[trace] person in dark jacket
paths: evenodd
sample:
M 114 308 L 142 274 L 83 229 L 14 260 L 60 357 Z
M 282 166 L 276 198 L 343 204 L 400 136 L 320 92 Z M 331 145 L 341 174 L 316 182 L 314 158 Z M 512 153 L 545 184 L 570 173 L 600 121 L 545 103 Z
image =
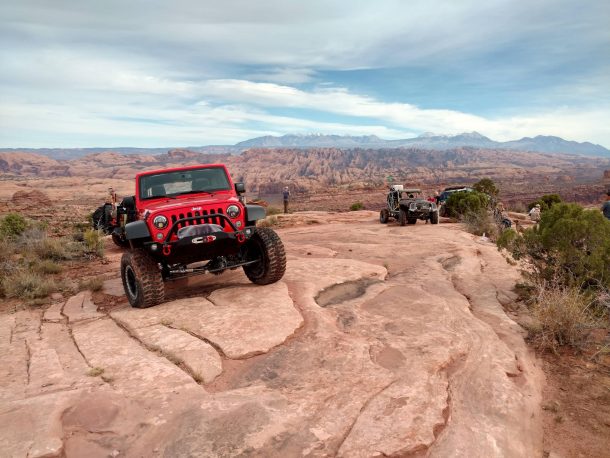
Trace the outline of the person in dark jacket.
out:
M 604 217 L 610 220 L 610 188 L 606 194 L 606 200 L 602 206 L 602 210 Z
M 289 188 L 288 187 L 284 187 L 283 192 L 283 199 L 284 209 L 284 213 L 288 213 L 288 206 L 290 194 Z

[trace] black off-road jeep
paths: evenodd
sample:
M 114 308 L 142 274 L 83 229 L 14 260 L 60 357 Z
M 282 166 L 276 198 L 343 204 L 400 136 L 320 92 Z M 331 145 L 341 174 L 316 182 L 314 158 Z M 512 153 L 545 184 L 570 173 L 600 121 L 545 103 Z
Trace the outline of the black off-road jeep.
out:
M 200 165 L 145 172 L 136 175 L 136 195 L 123 199 L 120 205 L 104 206 L 98 213 L 98 226 L 109 218 L 113 239 L 118 245 L 129 245 L 129 251 L 123 254 L 121 262 L 121 273 L 124 289 L 130 304 L 135 307 L 149 307 L 164 301 L 164 282 L 187 276 L 210 272 L 216 274 L 241 267 L 251 282 L 262 285 L 276 282 L 284 276 L 286 263 L 284 247 L 278 235 L 270 228 L 256 227 L 256 221 L 265 217 L 265 208 L 255 205 L 245 205 L 241 196 L 245 191 L 243 183 L 233 183 L 225 165 Z
M 415 224 L 418 219 L 431 222 L 433 224 L 438 224 L 439 220 L 439 214 L 437 206 L 435 202 L 430 202 L 422 197 L 422 193 L 420 189 L 406 189 L 401 185 L 392 185 L 387 196 L 387 207 L 380 211 L 380 223 L 385 224 L 392 218 L 398 220 L 401 226 L 408 224 Z

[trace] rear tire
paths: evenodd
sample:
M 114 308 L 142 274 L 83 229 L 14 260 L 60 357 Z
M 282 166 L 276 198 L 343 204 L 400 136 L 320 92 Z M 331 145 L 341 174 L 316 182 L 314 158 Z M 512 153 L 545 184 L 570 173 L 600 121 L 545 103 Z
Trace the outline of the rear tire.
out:
M 275 283 L 283 277 L 286 267 L 286 257 L 284 247 L 282 242 L 278 235 L 270 228 L 265 228 L 259 227 L 248 241 L 246 245 L 246 260 L 251 260 L 258 259 L 261 261 L 255 263 L 243 266 L 244 272 L 250 281 L 256 284 L 263 285 Z
M 125 240 L 119 235 L 113 232 L 111 235 L 113 242 L 119 247 L 124 248 L 129 247 L 129 241 Z
M 417 218 L 408 218 L 407 223 L 410 225 L 416 224 L 417 222 Z
M 437 211 L 435 211 L 431 213 L 430 220 L 431 224 L 438 224 L 439 222 L 439 212 Z
M 380 217 L 379 219 L 381 224 L 387 224 L 387 223 L 389 219 L 389 211 L 386 209 L 382 209 L 380 212 Z
M 158 264 L 147 252 L 142 249 L 134 249 L 123 254 L 121 261 L 121 275 L 125 293 L 132 307 L 141 308 L 147 308 L 163 302 L 164 298 L 164 285 L 160 269 Z
M 399 221 L 401 226 L 405 226 L 407 223 L 407 212 L 402 209 L 400 209 L 399 217 Z

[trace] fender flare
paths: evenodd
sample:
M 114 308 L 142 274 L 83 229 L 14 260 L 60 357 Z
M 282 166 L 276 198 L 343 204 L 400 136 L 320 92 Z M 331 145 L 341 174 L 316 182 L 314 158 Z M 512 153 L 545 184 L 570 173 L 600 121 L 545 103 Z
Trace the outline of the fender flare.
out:
M 257 220 L 264 219 L 266 215 L 266 211 L 264 207 L 257 205 L 245 205 L 246 221 L 247 226 L 254 225 Z
M 150 238 L 150 232 L 147 225 L 145 221 L 140 220 L 125 224 L 125 237 L 127 240 L 131 240 L 145 238 Z

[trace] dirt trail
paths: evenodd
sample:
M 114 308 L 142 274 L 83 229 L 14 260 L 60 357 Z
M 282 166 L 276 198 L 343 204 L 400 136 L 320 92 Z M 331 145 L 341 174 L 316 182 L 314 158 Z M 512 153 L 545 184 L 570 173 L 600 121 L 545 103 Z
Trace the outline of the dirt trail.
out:
M 280 230 L 289 257 L 287 272 L 282 282 L 265 287 L 252 286 L 240 271 L 176 282 L 169 293 L 171 301 L 146 310 L 129 309 L 116 290 L 116 280 L 109 280 L 104 293 L 91 298 L 86 292 L 41 312 L 27 310 L 0 316 L 0 351 L 4 362 L 0 371 L 0 449 L 8 456 L 24 457 L 63 456 L 283 456 L 421 456 L 518 457 L 542 455 L 541 372 L 523 342 L 520 329 L 503 313 L 501 303 L 512 299 L 511 289 L 518 275 L 492 246 L 458 230 L 454 225 L 381 226 L 371 211 L 346 214 L 313 213 L 291 217 L 298 220 L 314 219 L 320 223 Z M 117 272 L 118 252 L 110 251 L 108 269 Z M 95 302 L 104 301 L 104 307 L 96 311 Z

